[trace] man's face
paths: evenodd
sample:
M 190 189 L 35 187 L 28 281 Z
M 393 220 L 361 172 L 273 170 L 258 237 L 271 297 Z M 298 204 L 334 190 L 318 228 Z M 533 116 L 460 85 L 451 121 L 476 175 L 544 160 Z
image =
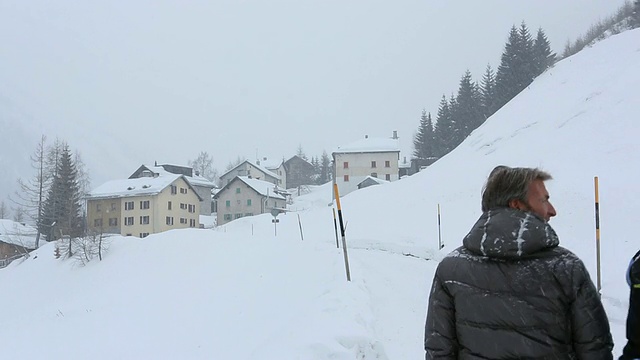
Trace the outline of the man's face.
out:
M 527 195 L 526 203 L 519 200 L 513 200 L 510 203 L 510 207 L 519 209 L 523 211 L 528 211 L 533 213 L 544 219 L 545 221 L 549 221 L 551 217 L 556 215 L 555 209 L 549 200 L 549 194 L 542 180 L 537 179 L 530 184 Z
M 527 203 L 528 209 L 523 209 L 535 213 L 546 221 L 549 221 L 551 217 L 556 216 L 556 210 L 549 200 L 549 194 L 544 184 L 543 180 L 537 179 L 532 182 L 529 187 L 527 197 Z

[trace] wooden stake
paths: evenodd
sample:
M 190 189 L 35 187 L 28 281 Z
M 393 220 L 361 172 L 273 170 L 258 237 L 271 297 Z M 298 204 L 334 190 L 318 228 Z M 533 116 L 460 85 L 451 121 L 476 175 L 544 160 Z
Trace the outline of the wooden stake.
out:
M 338 214 L 341 231 L 342 242 L 346 273 L 347 281 L 351 281 L 347 250 L 346 244 L 345 231 L 342 214 L 339 194 L 338 187 L 337 183 L 333 183 L 336 202 L 338 210 Z

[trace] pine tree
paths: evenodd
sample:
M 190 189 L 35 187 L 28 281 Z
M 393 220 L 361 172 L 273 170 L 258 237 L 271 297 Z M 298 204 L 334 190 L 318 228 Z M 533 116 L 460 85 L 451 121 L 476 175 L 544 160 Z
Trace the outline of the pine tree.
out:
M 518 56 L 518 91 L 516 95 L 530 85 L 538 74 L 536 74 L 534 50 L 534 42 L 526 25 L 523 21 L 519 29 Z
M 52 241 L 60 235 L 68 235 L 72 238 L 83 235 L 83 226 L 81 210 L 81 203 L 82 199 L 78 182 L 76 166 L 72 159 L 71 153 L 67 144 L 62 142 L 60 149 L 54 149 L 53 152 L 59 154 L 54 178 L 50 187 L 44 204 L 43 215 L 43 224 L 56 224 L 52 227 L 46 225 L 46 232 L 48 241 Z
M 482 80 L 480 92 L 481 92 L 481 100 L 482 112 L 485 119 L 489 117 L 494 114 L 497 109 L 495 105 L 496 91 L 496 83 L 495 74 L 493 70 L 489 64 L 488 64 L 484 75 Z
M 501 57 L 501 61 L 496 74 L 496 102 L 495 100 L 496 111 L 503 106 L 515 96 L 517 85 L 517 67 L 516 63 L 518 42 L 519 42 L 519 36 L 517 28 L 513 25 L 510 31 L 509 37 Z
M 454 148 L 452 146 L 455 132 L 453 121 L 451 115 L 450 104 L 446 97 L 443 94 L 439 107 L 434 132 L 434 144 L 435 146 L 434 153 L 436 157 L 442 157 Z
M 523 22 L 519 29 L 513 25 L 510 31 L 508 40 L 505 46 L 498 69 L 496 76 L 496 111 L 531 84 L 536 75 L 534 63 L 534 56 L 533 41 L 527 28 L 525 23 Z
M 414 147 L 413 155 L 415 159 L 425 160 L 434 156 L 434 132 L 432 119 L 430 113 L 428 113 L 423 109 L 419 127 L 414 137 L 413 143 Z
M 326 151 L 323 151 L 321 158 L 320 184 L 324 184 L 330 181 L 331 179 L 331 171 L 330 167 L 331 161 Z
M 305 160 L 306 161 L 308 161 L 308 159 L 305 153 L 301 144 L 300 143 L 297 149 L 296 154 L 296 155 Z
M 632 28 L 636 28 L 640 27 L 640 0 L 635 0 L 633 7 L 633 10 L 631 18 L 631 24 Z
M 555 63 L 556 59 L 556 54 L 552 52 L 549 42 L 542 28 L 539 28 L 537 34 L 533 47 L 534 64 L 535 72 L 535 77 L 541 74 Z
M 471 74 L 468 69 L 460 80 L 458 93 L 455 99 L 455 106 L 452 106 L 452 117 L 454 120 L 455 132 L 454 147 L 458 145 L 474 130 L 481 125 L 484 119 L 482 114 L 480 94 L 476 83 L 473 82 Z
M 321 167 L 319 158 L 316 156 L 312 156 L 311 163 L 313 167 L 313 175 L 310 177 L 313 179 L 313 183 L 318 185 L 321 184 L 320 179 Z

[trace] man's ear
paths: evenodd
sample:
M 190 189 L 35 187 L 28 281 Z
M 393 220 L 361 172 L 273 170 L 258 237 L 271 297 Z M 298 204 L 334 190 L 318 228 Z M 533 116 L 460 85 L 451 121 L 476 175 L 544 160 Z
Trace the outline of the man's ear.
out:
M 510 208 L 514 209 L 518 209 L 522 210 L 521 206 L 523 205 L 521 201 L 518 199 L 511 199 L 508 204 Z

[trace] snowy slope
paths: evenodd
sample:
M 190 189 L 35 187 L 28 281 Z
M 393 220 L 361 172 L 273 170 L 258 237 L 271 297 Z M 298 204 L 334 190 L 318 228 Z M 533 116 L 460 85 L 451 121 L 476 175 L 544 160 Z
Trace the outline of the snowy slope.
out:
M 0 271 L 0 283 L 6 296 L 0 297 L 4 316 L 0 339 L 11 345 L 3 347 L 4 358 L 125 359 L 422 359 L 423 325 L 431 280 L 438 260 L 461 243 L 462 238 L 480 214 L 480 191 L 486 176 L 495 165 L 540 166 L 556 177 L 547 184 L 559 216 L 550 221 L 560 236 L 561 244 L 580 255 L 596 279 L 593 176 L 600 177 L 602 256 L 602 296 L 610 318 L 617 354 L 623 344 L 628 292 L 623 275 L 627 260 L 640 246 L 633 232 L 637 219 L 633 206 L 640 198 L 637 182 L 640 153 L 638 146 L 637 106 L 639 99 L 640 29 L 616 35 L 554 66 L 484 124 L 453 152 L 419 174 L 391 183 L 355 191 L 342 199 L 352 281 L 347 284 L 342 253 L 336 246 L 329 186 L 316 187 L 312 193 L 296 198 L 295 211 L 280 216 L 276 230 L 269 214 L 240 219 L 213 230 L 183 230 L 154 235 L 144 239 L 115 237 L 104 261 L 81 266 L 53 258 L 53 244 L 44 245 L 27 260 Z M 438 252 L 437 204 L 442 208 L 441 235 L 446 247 Z

